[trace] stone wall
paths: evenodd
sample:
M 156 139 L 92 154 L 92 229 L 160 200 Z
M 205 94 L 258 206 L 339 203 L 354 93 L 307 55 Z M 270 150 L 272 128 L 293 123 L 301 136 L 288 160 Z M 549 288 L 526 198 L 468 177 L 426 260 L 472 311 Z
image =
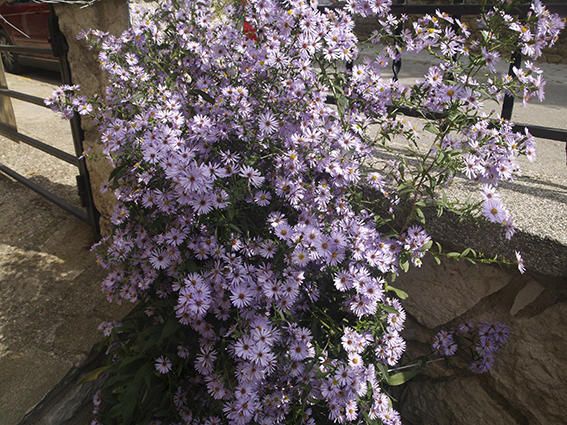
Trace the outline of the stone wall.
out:
M 65 34 L 69 47 L 68 56 L 74 83 L 80 85 L 83 94 L 90 97 L 97 93 L 104 93 L 105 77 L 99 66 L 96 53 L 88 49 L 84 42 L 77 40 L 77 35 L 82 31 L 93 28 L 105 31 L 118 35 L 129 27 L 129 9 L 127 0 L 103 0 L 89 7 L 82 8 L 76 5 L 62 4 L 56 4 L 55 9 L 61 30 Z M 113 166 L 102 156 L 99 135 L 93 122 L 87 119 L 82 119 L 82 127 L 85 132 L 84 149 L 87 154 L 87 162 L 95 204 L 101 215 L 101 225 L 103 232 L 111 214 L 114 203 L 112 192 L 101 193 L 100 188 L 106 182 Z
M 493 371 L 483 376 L 469 372 L 463 360 L 455 359 L 450 367 L 444 363 L 431 364 L 424 373 L 406 385 L 399 396 L 402 414 L 406 425 L 559 425 L 566 423 L 567 389 L 567 288 L 564 278 L 536 275 L 520 275 L 518 270 L 486 265 L 473 265 L 461 262 L 448 262 L 440 266 L 427 262 L 421 270 L 412 270 L 401 278 L 398 285 L 409 293 L 409 297 L 404 303 L 410 317 L 407 333 L 409 352 L 415 355 L 430 352 L 431 337 L 440 329 L 450 328 L 465 320 L 484 321 L 503 321 L 511 327 L 510 340 L 498 355 Z

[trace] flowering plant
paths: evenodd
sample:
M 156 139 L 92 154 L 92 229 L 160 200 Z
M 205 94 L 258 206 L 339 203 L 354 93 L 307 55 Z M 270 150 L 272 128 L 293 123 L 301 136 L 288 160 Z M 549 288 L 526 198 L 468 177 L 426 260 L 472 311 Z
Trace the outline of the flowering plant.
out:
M 501 223 L 510 238 L 514 230 L 512 218 L 495 192 L 499 181 L 514 178 L 519 154 L 534 158 L 534 139 L 482 109 L 483 101 L 500 100 L 506 92 L 543 98 L 541 71 L 529 61 L 511 77 L 497 72 L 498 59 L 519 45 L 523 54 L 535 60 L 556 38 L 562 23 L 535 0 L 530 15 L 520 21 L 506 12 L 507 3 L 500 2 L 481 17 L 484 28 L 476 39 L 463 22 L 440 13 L 420 18 L 400 33 L 395 30 L 408 19 L 391 15 L 388 0 L 349 0 L 344 10 L 317 10 L 316 2 L 263 0 L 213 6 L 210 0 L 168 0 L 119 37 L 93 30 L 83 36 L 99 53 L 100 62 L 109 79 L 105 94 L 90 100 L 78 95 L 76 87 L 63 87 L 48 102 L 66 115 L 76 111 L 97 121 L 104 153 L 116 166 L 109 183 L 119 201 L 112 217 L 112 233 L 99 244 L 99 262 L 109 272 L 102 286 L 109 300 L 137 303 L 127 320 L 103 329 L 109 337 L 110 364 L 99 371 L 109 376 L 95 400 L 96 424 L 246 424 L 401 423 L 388 394 L 388 386 L 404 382 L 404 375 L 394 371 L 405 351 L 403 293 L 393 285 L 398 274 L 420 264 L 428 252 L 436 258 L 446 255 L 425 231 L 425 207 L 465 211 L 468 206 L 444 201 L 436 195 L 459 173 L 482 185 L 482 212 L 489 221 Z M 403 51 L 429 51 L 437 60 L 423 79 L 408 87 L 386 76 L 385 68 Z M 378 54 L 361 63 L 352 19 L 354 15 L 376 16 L 379 27 L 370 40 Z M 399 111 L 407 107 L 424 112 L 416 128 L 400 118 Z M 424 147 L 422 130 L 432 133 L 431 145 Z M 383 152 L 395 154 L 395 160 L 379 160 Z M 408 145 L 401 156 L 396 149 L 401 140 Z M 356 61 L 351 71 L 344 64 Z

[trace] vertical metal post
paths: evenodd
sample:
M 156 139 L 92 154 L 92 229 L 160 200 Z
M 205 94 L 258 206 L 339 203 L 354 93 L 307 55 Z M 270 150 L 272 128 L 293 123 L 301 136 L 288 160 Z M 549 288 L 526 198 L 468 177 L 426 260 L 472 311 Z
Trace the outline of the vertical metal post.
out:
M 514 103 L 514 97 L 511 93 L 506 93 L 504 97 L 503 105 L 501 114 L 501 118 L 507 120 L 511 120 L 513 111 Z M 519 68 L 521 65 L 521 54 L 519 51 L 515 51 L 512 56 L 508 72 L 508 76 L 514 79 L 514 75 L 513 67 Z
M 17 126 L 16 119 L 13 108 L 12 103 L 11 97 L 7 95 L 0 94 L 0 125 L 5 125 L 14 130 L 17 131 Z M 0 89 L 8 90 L 8 87 L 3 64 L 1 54 L 0 55 Z
M 398 76 L 402 66 L 401 53 L 401 49 L 396 44 L 396 50 L 397 56 L 392 63 L 393 81 L 398 81 L 399 77 Z M 395 35 L 400 36 L 403 30 L 403 26 L 400 22 L 395 29 Z M 405 0 L 397 0 L 395 3 L 398 5 L 402 5 L 405 4 Z
M 81 120 L 79 115 L 76 111 L 70 121 L 72 135 L 75 153 L 78 159 L 78 164 L 79 174 L 77 177 L 77 185 L 82 205 L 86 208 L 89 221 L 98 239 L 100 236 L 99 220 L 100 216 L 95 206 L 92 191 L 90 184 L 89 173 L 86 164 L 83 145 L 84 137 L 84 132 L 81 126 Z M 70 65 L 68 61 L 68 45 L 64 35 L 60 30 L 58 23 L 58 18 L 55 12 L 53 5 L 50 5 L 49 31 L 51 40 L 51 44 L 54 54 L 59 60 L 62 83 L 72 85 L 73 83 Z

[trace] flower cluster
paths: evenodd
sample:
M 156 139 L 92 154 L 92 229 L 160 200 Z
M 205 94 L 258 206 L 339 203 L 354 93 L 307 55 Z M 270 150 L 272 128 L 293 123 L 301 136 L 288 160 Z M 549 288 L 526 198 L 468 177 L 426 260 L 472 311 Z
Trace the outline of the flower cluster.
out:
M 510 331 L 508 326 L 501 322 L 491 323 L 477 323 L 465 322 L 457 326 L 456 330 L 442 330 L 435 335 L 432 346 L 435 352 L 444 357 L 450 357 L 455 355 L 459 348 L 467 352 L 468 356 L 471 357 L 470 370 L 476 373 L 485 373 L 493 366 L 496 353 L 503 347 L 509 338 Z
M 454 333 L 444 330 L 442 330 L 435 335 L 432 346 L 435 352 L 436 352 L 444 357 L 450 357 L 456 354 L 458 347 L 454 337 Z
M 83 115 L 87 115 L 93 111 L 92 105 L 88 103 L 86 97 L 74 95 L 81 88 L 77 85 L 64 85 L 55 89 L 55 90 L 49 98 L 43 102 L 54 111 L 59 113 L 64 118 L 71 119 L 76 111 Z M 69 103 L 68 100 L 72 96 L 73 100 Z
M 517 33 L 520 50 L 522 54 L 534 60 L 541 56 L 544 48 L 554 45 L 558 39 L 560 32 L 564 27 L 564 23 L 560 16 L 549 12 L 544 6 L 541 0 L 533 0 L 528 17 L 535 15 L 537 18 L 537 25 L 533 28 L 527 25 L 517 22 L 508 14 L 502 14 L 502 17 L 508 24 L 509 29 Z
M 110 183 L 118 202 L 111 219 L 113 233 L 100 243 L 99 263 L 109 271 L 101 286 L 110 301 L 138 303 L 130 318 L 113 329 L 111 348 L 116 375 L 97 398 L 97 412 L 103 424 L 122 423 L 228 424 L 344 423 L 376 418 L 386 425 L 401 423 L 385 388 L 389 367 L 399 363 L 405 350 L 404 329 L 405 313 L 397 297 L 404 294 L 392 286 L 395 277 L 412 264 L 418 267 L 434 243 L 423 226 L 422 206 L 435 201 L 436 186 L 462 170 L 469 179 L 485 183 L 486 217 L 514 229 L 493 188 L 516 173 L 515 157 L 533 152 L 533 139 L 481 112 L 482 99 L 491 99 L 511 88 L 531 91 L 536 80 L 527 78 L 509 84 L 494 74 L 488 88 L 475 77 L 481 71 L 490 73 L 497 50 L 487 39 L 482 46 L 470 44 L 468 29 L 457 20 L 444 15 L 424 17 L 396 39 L 392 30 L 401 20 L 389 14 L 390 1 L 349 1 L 346 10 L 317 10 L 315 2 L 264 0 L 220 7 L 209 0 L 189 1 L 170 0 L 119 37 L 94 30 L 83 35 L 96 50 L 109 82 L 105 95 L 89 100 L 74 94 L 77 88 L 66 88 L 48 101 L 61 111 L 88 114 L 99 126 L 103 151 L 115 166 Z M 445 116 L 427 122 L 436 139 L 426 152 L 414 151 L 420 167 L 403 158 L 376 164 L 377 146 L 389 149 L 386 142 L 400 135 L 415 147 L 420 134 L 398 118 L 397 109 L 410 106 Z M 442 61 L 414 86 L 405 86 L 381 75 L 400 49 L 437 51 Z M 376 15 L 381 28 L 372 39 L 395 43 L 367 63 L 357 63 L 351 72 L 344 72 L 344 62 L 358 59 L 357 40 L 353 32 L 353 14 Z M 448 334 L 438 338 L 438 349 L 448 354 L 452 349 Z M 543 37 L 546 44 L 553 29 L 548 28 Z M 532 18 L 526 25 L 546 25 Z
M 478 373 L 483 373 L 489 370 L 492 366 L 494 362 L 494 356 L 503 346 L 508 340 L 510 332 L 508 326 L 502 323 L 480 323 L 476 328 L 476 333 L 474 336 L 474 346 L 473 361 L 470 366 L 472 371 Z M 470 324 L 468 325 L 463 325 L 459 330 L 463 335 L 471 335 Z

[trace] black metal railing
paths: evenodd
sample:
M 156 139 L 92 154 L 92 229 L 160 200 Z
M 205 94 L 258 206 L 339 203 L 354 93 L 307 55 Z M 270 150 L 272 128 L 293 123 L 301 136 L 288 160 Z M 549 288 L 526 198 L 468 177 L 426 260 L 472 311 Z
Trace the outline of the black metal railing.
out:
M 26 135 L 7 125 L 0 123 L 0 135 L 12 141 L 24 143 L 43 152 L 77 167 L 79 173 L 76 177 L 78 193 L 81 201 L 81 208 L 63 199 L 56 194 L 15 171 L 4 164 L 0 163 L 0 172 L 19 182 L 68 212 L 91 225 L 97 237 L 99 236 L 99 215 L 95 207 L 87 168 L 83 152 L 83 144 L 84 136 L 79 115 L 75 113 L 70 121 L 71 130 L 74 149 L 74 154 L 69 153 L 30 136 Z M 53 56 L 59 60 L 61 80 L 63 84 L 72 84 L 72 79 L 70 67 L 67 57 L 68 47 L 66 40 L 59 28 L 57 17 L 51 5 L 49 24 L 51 49 L 8 45 L 0 45 L 0 51 L 32 55 L 48 55 Z M 7 87 L 0 87 L 0 96 L 5 96 L 39 106 L 47 107 L 42 98 L 18 91 L 12 90 Z
M 473 16 L 480 15 L 489 7 L 478 4 L 462 4 L 458 1 L 446 4 L 426 5 L 406 4 L 403 0 L 391 5 L 391 12 L 398 15 L 420 15 L 433 14 L 438 11 L 446 13 L 459 19 L 464 16 Z M 565 151 L 567 156 L 567 129 L 555 128 L 530 124 L 521 123 L 514 125 L 514 130 L 519 131 L 528 130 L 533 136 L 538 138 L 557 141 L 565 143 Z M 397 108 L 395 112 L 409 116 L 433 119 L 443 119 L 443 114 L 414 110 L 407 108 Z M 508 120 L 512 119 L 515 100 L 513 94 L 506 94 L 502 103 L 501 118 Z M 546 7 L 553 13 L 557 13 L 564 17 L 567 16 L 567 3 L 545 3 Z M 508 75 L 514 77 L 513 67 L 521 67 L 522 56 L 520 52 L 514 51 L 511 57 L 509 65 Z M 393 79 L 397 80 L 402 68 L 402 61 L 401 57 L 393 61 L 392 65 Z M 517 5 L 510 12 L 524 17 L 529 11 L 529 5 Z M 319 9 L 340 9 L 344 5 L 336 4 L 327 6 L 320 6 Z M 400 25 L 397 30 L 401 33 L 403 29 Z M 346 66 L 351 69 L 352 64 Z M 334 99 L 329 99 L 332 104 Z
M 403 1 L 394 3 L 391 7 L 392 12 L 396 14 L 417 15 L 433 14 L 437 10 L 449 14 L 455 17 L 462 16 L 467 16 L 480 15 L 486 10 L 487 6 L 479 4 L 464 4 L 454 0 L 452 4 L 448 2 L 431 5 L 408 4 Z M 545 6 L 550 12 L 557 13 L 562 15 L 566 13 L 567 9 L 567 4 L 556 2 L 545 2 Z M 525 4 L 521 5 L 511 6 L 510 13 L 521 15 L 526 15 L 530 9 L 530 4 Z M 339 5 L 327 6 L 330 7 L 342 7 Z

